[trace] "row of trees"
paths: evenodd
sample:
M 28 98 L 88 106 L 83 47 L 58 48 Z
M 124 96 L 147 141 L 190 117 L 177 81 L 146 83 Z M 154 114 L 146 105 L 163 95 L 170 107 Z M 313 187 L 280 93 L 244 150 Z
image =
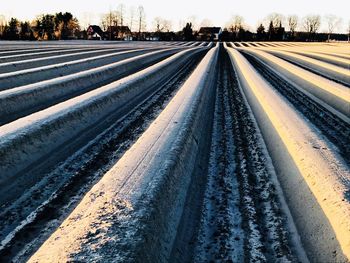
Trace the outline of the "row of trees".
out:
M 223 31 L 221 38 L 222 40 L 233 41 L 250 41 L 254 40 L 263 41 L 280 41 L 284 40 L 295 41 L 320 41 L 329 40 L 333 37 L 344 39 L 344 35 L 333 33 L 341 28 L 342 19 L 334 15 L 327 15 L 323 17 L 323 21 L 326 25 L 327 33 L 318 33 L 321 25 L 321 16 L 317 15 L 309 15 L 300 19 L 297 15 L 290 15 L 285 18 L 282 14 L 272 13 L 265 18 L 263 22 L 259 24 L 255 32 L 251 31 L 244 21 L 243 17 L 239 15 L 234 15 L 226 25 Z M 177 36 L 181 36 L 186 40 L 191 40 L 196 39 L 196 32 L 198 28 L 198 24 L 195 17 L 191 17 L 187 23 L 183 27 L 182 32 L 178 32 Z M 154 23 L 154 32 L 160 32 L 160 36 L 162 32 L 169 32 L 171 27 L 171 21 L 157 17 Z M 212 22 L 205 18 L 199 25 L 200 26 L 213 26 Z M 350 37 L 350 21 L 347 29 L 348 35 L 348 41 Z
M 266 17 L 264 23 L 260 23 L 256 30 L 256 40 L 265 40 L 269 41 L 280 40 L 318 40 L 316 36 L 321 26 L 321 16 L 317 15 L 309 15 L 300 19 L 295 15 L 290 15 L 286 17 L 277 13 L 273 13 Z M 226 30 L 233 34 L 232 38 L 241 39 L 239 34 L 247 31 L 243 17 L 236 15 L 231 18 L 231 20 L 227 23 Z M 328 40 L 330 39 L 336 30 L 340 28 L 342 21 L 342 19 L 334 15 L 326 15 L 324 18 L 327 28 Z M 348 33 L 350 34 L 350 23 L 349 21 Z
M 321 25 L 321 17 L 318 15 L 309 15 L 300 19 L 295 15 L 290 15 L 286 17 L 277 13 L 273 13 L 266 17 L 263 22 L 259 24 L 255 32 L 251 31 L 244 21 L 243 17 L 235 14 L 226 25 L 222 35 L 222 40 L 234 41 L 249 40 L 272 41 L 290 40 L 299 41 L 324 40 L 324 34 L 317 33 Z M 33 40 L 37 39 L 42 40 L 81 38 L 86 37 L 86 28 L 90 23 L 83 23 L 85 28 L 81 32 L 78 20 L 70 12 L 60 13 L 53 14 L 47 14 L 39 16 L 32 22 L 22 22 L 13 17 L 7 22 L 4 17 L 0 15 L 0 38 L 14 40 L 18 39 L 25 40 Z M 143 6 L 133 7 L 128 8 L 121 3 L 115 10 L 111 10 L 107 13 L 101 16 L 100 26 L 104 32 L 110 32 L 110 39 L 112 39 L 112 28 L 127 26 L 132 31 L 137 33 L 138 39 L 144 39 L 144 33 L 146 30 L 146 15 Z M 179 39 L 192 40 L 196 39 L 196 34 L 199 26 L 213 26 L 212 22 L 205 18 L 199 25 L 194 17 L 189 18 L 187 23 L 182 22 L 182 30 L 176 33 L 172 32 L 172 24 L 170 20 L 160 17 L 156 17 L 153 21 L 152 29 L 153 33 L 158 39 L 163 40 Z M 331 39 L 335 31 L 341 27 L 342 20 L 334 15 L 327 15 L 323 19 L 327 27 L 327 40 Z M 350 25 L 349 23 L 348 32 L 350 37 Z
M 142 32 L 146 31 L 146 16 L 145 11 L 142 5 L 138 6 L 137 8 L 133 7 L 126 8 L 125 4 L 120 4 L 115 10 L 111 10 L 107 13 L 101 16 L 101 20 L 100 25 L 103 31 L 109 31 L 110 35 L 109 36 L 109 40 L 113 39 L 112 36 L 112 32 L 111 27 L 119 27 L 126 26 L 132 31 L 138 32 L 138 37 L 140 40 Z
M 39 16 L 33 21 L 31 22 L 26 21 L 22 22 L 15 18 L 11 18 L 9 22 L 5 23 L 1 22 L 1 16 L 0 19 L 0 38 L 4 39 L 13 40 L 50 40 L 57 39 L 57 40 L 74 38 L 79 31 L 80 33 L 80 29 L 78 21 L 71 13 L 67 12 L 63 13 L 61 12 L 53 15 L 51 14 L 47 14 Z

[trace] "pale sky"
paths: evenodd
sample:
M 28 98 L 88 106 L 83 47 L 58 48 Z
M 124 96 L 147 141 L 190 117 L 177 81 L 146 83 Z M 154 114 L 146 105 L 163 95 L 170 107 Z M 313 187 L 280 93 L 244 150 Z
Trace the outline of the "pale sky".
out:
M 100 0 L 96 1 L 70 0 L 7 0 L 0 0 L 0 14 L 4 15 L 7 19 L 12 16 L 24 20 L 32 20 L 36 15 L 44 13 L 53 13 L 61 11 L 69 11 L 80 20 L 94 24 L 99 24 L 102 13 L 106 13 L 110 8 L 115 9 L 121 3 L 126 6 L 126 15 L 128 15 L 129 7 L 142 5 L 145 10 L 148 29 L 152 28 L 154 17 L 159 16 L 172 21 L 172 30 L 178 30 L 182 21 L 184 22 L 190 17 L 195 16 L 198 26 L 203 19 L 209 19 L 213 25 L 224 27 L 232 15 L 239 14 L 245 18 L 245 22 L 254 32 L 259 23 L 269 14 L 273 12 L 280 13 L 284 15 L 295 14 L 302 17 L 308 14 L 318 14 L 322 16 L 329 14 L 333 14 L 342 18 L 342 26 L 336 31 L 345 32 L 349 24 L 350 17 L 349 13 L 350 7 L 350 1 L 346 0 L 238 0 L 206 0 L 202 1 L 194 0 L 157 1 L 153 0 L 132 0 L 122 1 Z M 324 31 L 327 23 L 323 21 L 320 31 Z

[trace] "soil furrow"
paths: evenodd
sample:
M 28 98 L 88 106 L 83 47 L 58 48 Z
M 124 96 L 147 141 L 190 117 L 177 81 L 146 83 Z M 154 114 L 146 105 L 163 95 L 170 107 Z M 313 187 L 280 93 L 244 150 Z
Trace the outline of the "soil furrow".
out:
M 221 50 L 219 62 L 219 82 L 217 88 L 217 92 L 209 170 L 207 188 L 204 201 L 200 230 L 195 258 L 196 262 L 216 260 L 234 262 L 247 262 L 296 261 L 297 257 L 291 247 L 286 218 L 280 208 L 279 198 L 267 167 L 267 159 L 261 145 L 261 136 L 254 121 L 239 87 L 236 74 L 225 51 Z
M 234 173 L 235 168 L 233 134 L 231 117 L 228 111 L 229 103 L 226 85 L 227 79 L 224 79 L 224 74 L 222 65 L 220 65 L 216 96 L 215 113 L 214 117 L 212 143 L 209 164 L 208 179 L 201 221 L 201 228 L 199 236 L 200 244 L 196 252 L 196 256 L 195 261 L 200 262 L 214 260 L 230 260 L 239 261 L 243 256 L 243 230 L 241 227 L 241 214 L 239 210 L 239 196 L 238 183 Z

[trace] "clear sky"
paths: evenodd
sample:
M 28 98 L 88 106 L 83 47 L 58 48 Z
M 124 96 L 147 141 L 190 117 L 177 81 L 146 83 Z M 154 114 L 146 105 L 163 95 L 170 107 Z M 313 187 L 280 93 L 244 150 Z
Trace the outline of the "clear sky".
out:
M 215 25 L 223 27 L 233 14 L 239 14 L 245 18 L 245 23 L 254 31 L 258 23 L 262 21 L 269 13 L 276 12 L 286 15 L 291 14 L 295 14 L 300 17 L 310 14 L 318 14 L 322 16 L 329 14 L 333 14 L 342 18 L 342 26 L 338 31 L 345 32 L 349 24 L 350 16 L 350 0 L 202 0 L 204 1 L 192 0 L 159 1 L 151 0 L 128 0 L 122 1 L 100 0 L 96 1 L 78 0 L 0 0 L 0 15 L 3 14 L 8 18 L 12 16 L 16 17 L 22 20 L 32 20 L 36 15 L 44 13 L 52 13 L 62 11 L 68 11 L 74 14 L 79 20 L 98 24 L 102 13 L 106 13 L 110 8 L 115 9 L 121 2 L 126 6 L 126 15 L 129 7 L 142 5 L 145 10 L 148 28 L 152 28 L 152 22 L 155 16 L 160 16 L 172 21 L 172 28 L 175 30 L 179 29 L 181 22 L 192 16 L 196 16 L 196 20 L 199 26 L 203 19 L 208 19 Z M 325 30 L 326 26 L 324 21 L 320 31 Z

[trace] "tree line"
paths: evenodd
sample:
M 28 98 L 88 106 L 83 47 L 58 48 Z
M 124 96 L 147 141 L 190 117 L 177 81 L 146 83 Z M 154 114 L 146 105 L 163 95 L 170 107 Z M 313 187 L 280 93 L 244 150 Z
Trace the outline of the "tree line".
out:
M 284 16 L 277 13 L 273 13 L 269 15 L 253 30 L 245 24 L 243 16 L 237 15 L 232 16 L 223 29 L 220 39 L 224 41 L 323 41 L 332 39 L 343 40 L 349 40 L 350 36 L 350 21 L 347 30 L 347 34 L 335 34 L 335 31 L 339 29 L 343 21 L 335 15 L 328 15 L 322 18 L 318 15 L 310 15 L 300 18 L 295 15 Z M 182 23 L 182 30 L 175 32 L 172 29 L 172 21 L 161 17 L 154 18 L 151 31 L 146 32 L 146 14 L 143 6 L 133 7 L 128 8 L 124 5 L 120 3 L 115 10 L 111 10 L 102 16 L 99 25 L 106 34 L 106 39 L 112 40 L 113 28 L 128 27 L 133 33 L 134 39 L 139 40 L 151 39 L 162 40 L 186 40 L 190 41 L 198 39 L 198 31 L 200 26 L 213 26 L 209 19 L 204 19 L 202 23 L 198 24 L 195 17 L 191 17 L 184 23 Z M 0 39 L 15 40 L 42 40 L 87 39 L 87 32 L 85 28 L 81 29 L 78 19 L 68 12 L 64 13 L 60 12 L 55 14 L 44 14 L 39 16 L 31 22 L 27 21 L 20 21 L 14 17 L 7 22 L 4 17 L 0 15 Z M 319 33 L 321 22 L 325 23 L 328 32 Z M 86 28 L 89 23 L 84 23 Z
M 255 32 L 250 31 L 244 23 L 244 18 L 235 14 L 227 24 L 222 35 L 222 40 L 229 41 L 307 41 L 324 41 L 333 39 L 340 40 L 349 40 L 350 36 L 350 20 L 347 30 L 347 34 L 337 34 L 334 32 L 341 27 L 342 19 L 334 15 L 326 15 L 323 19 L 318 15 L 310 15 L 300 18 L 295 15 L 289 15 L 285 17 L 281 14 L 273 13 L 264 18 L 265 22 L 261 22 L 257 27 Z M 321 22 L 325 23 L 327 31 L 325 32 L 319 32 L 321 26 Z
M 113 32 L 112 28 L 121 27 L 127 26 L 130 31 L 137 32 L 137 40 L 143 40 L 142 33 L 146 31 L 146 16 L 145 11 L 142 5 L 138 6 L 137 8 L 133 7 L 128 8 L 123 4 L 119 4 L 115 10 L 111 10 L 107 13 L 102 15 L 101 18 L 100 25 L 103 31 L 108 33 L 108 39 L 111 40 L 114 38 L 112 36 Z
M 80 27 L 77 19 L 71 13 L 67 12 L 64 13 L 60 12 L 55 14 L 46 14 L 38 16 L 36 19 L 30 22 L 28 21 L 20 21 L 16 18 L 12 18 L 6 23 L 0 16 L 0 39 L 13 40 L 55 40 L 74 39 L 78 32 L 80 32 Z

